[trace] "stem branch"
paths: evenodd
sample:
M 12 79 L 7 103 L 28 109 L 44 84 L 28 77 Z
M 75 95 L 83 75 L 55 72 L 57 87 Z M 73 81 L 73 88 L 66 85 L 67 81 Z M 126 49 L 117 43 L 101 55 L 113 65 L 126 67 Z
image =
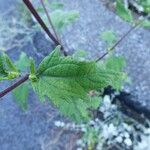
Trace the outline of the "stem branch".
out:
M 56 39 L 54 35 L 53 37 L 53 35 L 48 28 L 38 13 L 30 1 L 31 0 L 23 0 L 23 1 L 27 7 L 30 11 L 37 21 L 41 26 L 45 32 L 46 32 L 50 39 L 57 45 L 61 45 L 61 49 L 64 55 L 67 56 L 67 52 L 65 51 L 63 46 L 62 45 L 59 41 L 59 40 Z
M 135 29 L 139 26 L 147 19 L 150 17 L 150 15 L 147 15 L 143 20 L 138 22 L 127 31 L 115 44 L 105 53 L 96 60 L 96 62 L 100 61 L 102 59 L 107 55 L 108 55 L 110 51 L 114 50 L 126 37 Z
M 7 88 L 1 92 L 0 93 L 0 98 L 1 98 L 6 95 L 6 94 L 10 92 L 16 88 L 29 79 L 29 74 L 26 75 L 15 83 Z
M 55 34 L 56 39 L 60 42 L 59 38 L 53 24 L 51 18 L 45 5 L 43 0 L 40 0 L 43 8 L 47 17 L 49 24 L 50 25 L 52 29 L 54 34 Z
M 111 51 L 123 41 L 125 37 L 127 37 L 129 34 L 130 33 L 138 26 L 134 26 L 132 27 L 119 39 L 109 50 L 96 60 L 96 62 L 100 61 L 102 59 L 107 55 L 108 55 L 110 51 Z
M 31 0 L 23 0 L 23 1 L 32 14 L 39 23 L 44 30 L 50 38 L 56 45 L 60 45 L 60 44 L 57 40 L 52 34 L 49 30 L 46 25 L 41 18 L 35 9 L 30 1 Z

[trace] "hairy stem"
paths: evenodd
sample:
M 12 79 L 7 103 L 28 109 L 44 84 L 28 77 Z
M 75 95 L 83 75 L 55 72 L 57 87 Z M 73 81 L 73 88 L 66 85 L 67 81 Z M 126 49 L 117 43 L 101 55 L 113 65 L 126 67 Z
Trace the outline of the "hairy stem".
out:
M 0 93 L 0 98 L 1 98 L 16 88 L 25 82 L 29 79 L 29 74 L 26 75 L 22 78 L 16 82 L 12 85 L 7 88 L 1 92 Z

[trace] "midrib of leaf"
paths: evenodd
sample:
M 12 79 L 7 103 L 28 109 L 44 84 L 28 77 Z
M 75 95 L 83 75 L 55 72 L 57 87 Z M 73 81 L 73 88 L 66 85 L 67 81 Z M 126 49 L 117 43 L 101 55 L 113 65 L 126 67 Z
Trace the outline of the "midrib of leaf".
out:
M 77 77 L 71 78 L 73 77 L 55 77 L 57 76 L 53 77 L 42 77 L 43 81 L 50 86 L 56 89 L 60 88 L 59 89 L 59 90 L 64 91 L 70 92 L 70 93 L 79 95 L 81 93 L 77 93 L 79 92 L 78 90 L 75 94 L 75 91 L 64 87 L 63 89 L 61 85 L 57 85 L 59 84 L 57 83 L 61 84 L 61 80 L 63 85 L 64 83 L 65 85 L 65 81 L 67 85 L 71 83 L 71 82 L 78 85 L 79 88 L 80 86 L 80 91 L 82 87 L 82 91 L 81 94 L 83 91 L 85 95 L 88 90 L 93 90 L 92 89 L 92 87 L 97 87 L 98 88 L 103 87 L 110 84 L 114 80 L 109 80 L 110 79 L 111 79 L 111 75 L 107 75 L 108 80 L 107 80 L 109 82 L 105 82 L 106 78 L 105 74 L 103 74 L 104 79 L 102 81 L 102 76 L 100 76 L 99 80 L 98 80 L 94 78 L 90 78 L 89 75 L 85 75 Z M 85 88 L 87 87 L 85 86 L 82 85 L 84 81 L 84 79 L 87 80 L 91 81 L 90 82 L 89 84 L 91 85 L 91 89 L 90 88 Z M 48 78 L 51 81 L 55 80 L 53 81 L 55 82 L 49 82 L 49 81 L 44 79 L 44 78 Z M 90 76 L 95 76 L 95 74 L 90 74 Z M 82 80 L 82 84 L 81 82 Z M 92 85 L 93 83 L 93 86 Z M 87 86 L 88 87 L 90 86 Z
M 68 92 L 79 96 L 80 94 L 84 92 L 85 95 L 86 93 L 86 92 L 80 84 L 78 82 L 78 85 L 82 88 L 82 92 L 79 93 L 77 90 L 77 93 L 74 91 L 70 89 L 69 90 L 65 88 L 63 88 L 59 86 L 59 91 L 60 90 L 63 92 L 67 91 Z M 55 88 L 56 89 L 58 89 L 58 86 L 57 86 L 54 84 L 51 83 L 53 82 L 49 83 L 44 80 L 45 84 L 47 84 Z M 81 90 L 81 89 L 80 88 L 80 90 Z
M 68 62 L 68 60 L 63 60 L 65 59 L 59 58 L 61 59 L 57 59 L 57 64 L 54 63 L 56 62 L 49 64 L 50 61 L 49 61 L 47 66 L 44 66 L 47 68 L 45 69 L 37 75 L 40 76 L 41 73 L 43 77 L 43 75 L 46 76 L 51 76 L 55 77 L 55 76 L 57 77 L 61 76 L 59 77 L 63 77 L 62 74 L 60 74 L 60 71 L 58 75 L 52 76 L 54 75 L 50 74 L 56 72 L 57 68 L 59 70 L 62 68 L 64 69 L 65 68 L 68 66 L 69 67 L 68 70 L 69 72 L 69 69 L 72 69 L 72 72 L 71 73 L 72 75 L 70 75 L 66 73 L 66 75 L 64 77 L 75 77 L 79 75 L 80 77 L 82 72 L 82 70 L 80 70 L 84 68 L 81 68 L 81 67 L 81 63 L 83 63 L 82 65 L 84 65 L 84 63 L 82 62 L 79 63 L 76 62 L 70 59 L 69 61 L 73 61 L 72 62 Z M 91 64 L 91 67 L 89 67 L 89 72 L 93 69 L 94 65 L 95 62 L 91 63 L 89 63 L 89 65 Z M 74 74 L 72 73 L 73 71 L 74 69 L 76 72 L 76 74 Z M 78 72 L 76 71 L 77 69 L 78 71 Z
M 74 65 L 75 66 L 78 68 L 75 68 L 79 70 L 75 73 L 77 74 L 70 74 L 72 75 L 68 74 L 64 75 L 58 74 L 53 75 L 52 73 L 54 72 L 52 72 L 53 70 L 50 70 L 53 68 L 55 70 L 57 68 L 53 67 L 50 68 L 44 71 L 46 72 L 41 75 L 43 76 L 51 77 L 58 78 L 76 78 L 83 77 L 83 78 L 87 75 L 91 74 L 92 75 L 90 72 L 93 68 L 91 68 L 89 69 L 89 73 L 88 73 L 81 75 L 80 72 L 81 71 L 79 67 L 80 66 Z M 71 65 L 69 64 L 64 64 L 69 66 Z M 62 67 L 65 67 L 63 64 Z M 94 76 L 94 73 L 93 74 Z

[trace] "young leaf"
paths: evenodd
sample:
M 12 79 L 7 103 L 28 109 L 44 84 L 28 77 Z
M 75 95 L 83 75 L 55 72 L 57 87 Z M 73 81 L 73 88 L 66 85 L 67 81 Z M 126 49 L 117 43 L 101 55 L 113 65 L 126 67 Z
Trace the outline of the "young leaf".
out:
M 88 52 L 84 50 L 80 49 L 78 51 L 77 49 L 73 55 L 73 58 L 77 60 L 84 60 L 85 58 L 88 54 Z
M 1 54 L 0 56 L 0 75 L 7 75 L 6 71 L 4 67 L 4 60 Z
M 109 45 L 113 44 L 116 40 L 116 36 L 114 32 L 110 30 L 106 31 L 101 34 L 101 39 L 108 43 L 108 45 Z
M 148 20 L 146 20 L 142 22 L 141 26 L 145 27 L 146 28 L 150 28 L 150 21 Z
M 44 100 L 45 96 L 48 96 L 57 107 L 65 114 L 70 110 L 71 115 L 68 113 L 69 116 L 75 116 L 72 118 L 76 118 L 77 121 L 80 117 L 80 116 L 84 116 L 86 119 L 89 118 L 87 110 L 88 106 L 92 106 L 91 103 L 89 95 L 88 97 L 88 92 L 92 90 L 100 90 L 108 86 L 109 85 L 113 85 L 117 81 L 123 80 L 122 76 L 122 72 L 118 72 L 113 70 L 109 70 L 104 64 L 99 65 L 94 61 L 77 61 L 70 57 L 61 57 L 60 52 L 60 46 L 58 46 L 54 51 L 41 62 L 38 69 L 36 73 L 37 80 L 36 81 L 32 81 L 32 85 L 34 89 L 42 100 Z
M 60 10 L 63 8 L 63 4 L 59 2 L 55 2 L 49 3 L 49 1 L 47 0 L 45 1 L 47 6 L 54 11 L 50 12 L 50 17 L 53 24 L 56 30 L 56 31 L 60 33 L 64 28 L 72 23 L 74 23 L 79 17 L 79 12 L 77 11 L 66 11 Z M 41 15 L 46 24 L 49 25 L 49 23 L 45 15 L 45 12 L 43 8 L 42 7 L 38 7 L 37 11 L 40 13 L 41 13 Z M 44 12 L 44 16 L 43 14 Z
M 70 24 L 76 21 L 77 18 L 78 20 L 79 16 L 79 12 L 75 11 L 71 11 L 67 12 L 59 10 L 55 10 L 57 11 L 53 11 L 51 14 L 51 19 L 53 24 L 58 32 L 61 32 L 63 28 Z
M 108 68 L 110 70 L 114 70 L 118 72 L 122 72 L 124 70 L 122 70 L 126 65 L 125 59 L 122 57 L 109 56 L 111 57 L 107 58 L 106 62 L 105 60 L 106 68 Z
M 109 56 L 111 57 L 107 58 L 106 63 L 105 61 L 106 69 L 107 67 L 109 71 L 123 72 L 123 68 L 126 66 L 125 59 L 122 57 Z M 114 80 L 113 84 L 112 85 L 113 88 L 117 90 L 120 90 L 122 85 L 122 81 L 126 80 L 127 79 L 127 75 L 124 73 L 123 73 L 121 78 L 120 80 L 118 79 L 119 80 Z
M 64 6 L 63 4 L 59 2 L 54 2 L 50 3 L 48 2 L 50 1 L 46 0 L 45 1 L 46 6 L 48 6 L 48 8 L 55 11 L 56 10 L 62 9 Z M 42 6 L 39 6 L 36 10 L 41 13 L 44 13 L 45 12 Z
M 34 82 L 35 81 L 37 80 L 36 74 L 35 63 L 33 59 L 34 58 L 30 58 L 30 72 L 29 79 Z
M 124 0 L 117 0 L 116 9 L 118 15 L 123 19 L 129 22 L 132 22 L 133 20 L 133 18 L 130 10 L 125 8 L 123 1 Z
M 19 58 L 19 60 L 17 60 L 15 64 L 16 64 L 17 68 L 21 71 L 22 71 L 22 72 L 27 70 L 27 67 L 31 66 L 30 65 L 30 60 L 24 52 L 22 52 Z
M 25 110 L 27 109 L 27 100 L 29 92 L 30 87 L 29 82 L 27 82 L 23 84 L 18 87 L 13 91 L 13 95 L 16 101 L 24 111 Z M 29 66 L 30 66 L 30 71 L 31 69 L 30 73 L 33 74 L 35 73 L 34 66 L 34 60 L 31 58 L 30 60 L 24 52 L 22 52 L 19 58 L 20 59 L 15 62 L 17 63 L 15 63 L 18 69 L 23 72 L 26 71 Z
M 5 80 L 11 80 L 16 78 L 19 77 L 19 73 L 20 74 L 18 70 L 17 69 L 17 68 L 10 59 L 4 52 L 1 56 L 0 54 L 0 81 Z
M 49 3 L 49 5 L 50 9 L 54 10 L 58 9 L 62 9 L 64 6 L 62 3 L 58 2 L 51 2 L 53 3 Z
M 27 108 L 27 102 L 29 91 L 29 86 L 30 88 L 29 83 L 30 82 L 27 82 L 23 84 L 18 87 L 13 91 L 13 95 L 16 101 L 23 110 L 26 110 Z
M 18 72 L 18 71 L 16 67 L 13 62 L 12 62 L 8 56 L 8 54 L 7 56 L 4 52 L 3 55 L 4 60 L 5 58 L 5 65 L 6 63 L 5 68 L 6 66 L 8 70 L 10 70 L 14 72 Z
M 35 74 L 36 72 L 35 66 L 35 62 L 33 58 L 30 58 L 30 74 Z

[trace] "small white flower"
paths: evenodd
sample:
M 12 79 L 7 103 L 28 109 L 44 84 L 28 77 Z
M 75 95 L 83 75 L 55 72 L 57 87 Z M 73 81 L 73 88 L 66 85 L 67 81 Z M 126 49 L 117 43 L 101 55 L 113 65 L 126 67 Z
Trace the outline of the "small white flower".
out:
M 105 108 L 102 106 L 101 105 L 100 110 L 101 112 L 105 112 Z
M 116 140 L 118 143 L 122 143 L 123 139 L 121 136 L 118 136 L 116 139 Z
M 128 124 L 124 123 L 123 122 L 123 126 L 127 131 L 131 131 L 132 129 Z
M 95 118 L 95 122 L 99 122 L 100 120 L 97 118 Z
M 107 139 L 117 135 L 118 134 L 117 131 L 116 127 L 111 123 L 108 127 L 108 125 L 104 125 L 103 128 L 103 133 L 102 134 L 105 139 Z
M 55 126 L 60 127 L 64 127 L 65 123 L 64 125 L 64 122 L 58 121 L 56 121 L 54 122 Z
M 110 109 L 111 103 L 110 96 L 109 95 L 105 95 L 103 101 L 104 106 L 108 109 L 109 107 Z
M 144 131 L 145 134 L 150 134 L 150 128 L 146 129 Z
M 127 138 L 124 140 L 124 143 L 128 146 L 132 146 L 132 142 L 131 139 Z
M 128 132 L 125 132 L 124 135 L 125 138 L 129 138 L 130 136 Z

